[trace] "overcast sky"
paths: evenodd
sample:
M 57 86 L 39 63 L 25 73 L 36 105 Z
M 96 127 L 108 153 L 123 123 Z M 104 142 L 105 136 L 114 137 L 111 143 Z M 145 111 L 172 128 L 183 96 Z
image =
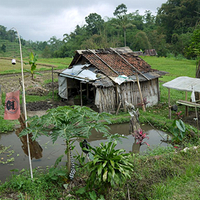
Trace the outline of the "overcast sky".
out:
M 158 7 L 161 7 L 162 3 L 166 3 L 167 0 L 102 0 L 37 0 L 32 1 L 28 0 L 1 0 L 0 5 L 0 25 L 6 26 L 7 31 L 13 27 L 15 27 L 19 33 L 22 38 L 26 40 L 39 41 L 48 41 L 52 36 L 56 36 L 57 39 L 63 39 L 63 34 L 73 32 L 75 29 L 76 25 L 82 25 L 86 24 L 85 17 L 92 13 L 96 13 L 100 15 L 103 19 L 107 17 L 114 17 L 113 13 L 118 5 L 123 4 L 127 5 L 128 13 L 135 12 L 137 9 L 142 16 L 145 10 L 150 10 L 154 16 L 156 15 Z

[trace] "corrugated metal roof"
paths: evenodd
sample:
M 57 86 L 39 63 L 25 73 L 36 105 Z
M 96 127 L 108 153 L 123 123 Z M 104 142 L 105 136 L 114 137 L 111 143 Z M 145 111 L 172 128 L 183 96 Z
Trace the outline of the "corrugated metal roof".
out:
M 96 75 L 97 74 L 86 68 L 91 64 L 87 64 L 83 65 L 79 64 L 80 65 L 75 65 L 74 67 L 69 69 L 65 69 L 61 74 L 60 72 L 60 76 L 66 77 L 75 78 L 79 80 L 85 80 L 87 82 L 93 80 L 93 81 L 97 79 Z
M 163 86 L 169 88 L 179 90 L 186 91 L 190 91 L 191 93 L 193 89 L 193 87 L 195 92 L 200 92 L 200 79 L 198 78 L 193 78 L 185 76 L 180 76 L 182 77 L 178 77 L 170 81 L 163 84 Z

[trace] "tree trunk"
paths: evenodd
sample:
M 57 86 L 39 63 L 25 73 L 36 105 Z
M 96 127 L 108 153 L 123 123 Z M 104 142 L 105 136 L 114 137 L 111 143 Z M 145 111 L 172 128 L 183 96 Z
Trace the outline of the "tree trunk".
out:
M 69 173 L 71 170 L 71 162 L 70 153 L 71 149 L 70 151 L 70 145 L 69 141 L 66 140 L 66 148 L 67 162 L 67 168 Z
M 124 45 L 126 48 L 126 30 L 124 28 Z

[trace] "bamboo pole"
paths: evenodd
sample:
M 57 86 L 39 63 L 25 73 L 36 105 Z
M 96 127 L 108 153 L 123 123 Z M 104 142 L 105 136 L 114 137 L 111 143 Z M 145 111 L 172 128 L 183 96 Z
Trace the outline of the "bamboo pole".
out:
M 197 107 L 195 105 L 195 110 L 196 118 L 197 126 L 197 130 L 199 130 L 198 117 Z
M 117 116 L 121 105 L 121 100 L 120 102 L 117 109 L 116 114 Z
M 83 105 L 82 92 L 82 83 L 80 81 L 80 90 L 81 102 L 81 108 Z
M 142 93 L 139 81 L 138 75 L 136 72 L 136 77 L 139 91 L 142 105 L 143 111 L 147 111 L 146 110 L 144 103 Z
M 87 81 L 86 85 L 87 93 L 87 100 L 89 100 L 89 86 Z
M 52 98 L 54 101 L 54 83 L 53 70 L 53 65 L 52 67 Z
M 22 82 L 22 91 L 23 95 L 22 93 L 23 97 L 22 95 L 23 102 L 23 106 L 25 119 L 25 123 L 26 127 L 28 127 L 27 120 L 26 102 L 25 95 L 25 88 L 24 81 L 23 66 L 23 60 L 22 53 L 21 42 L 19 34 L 17 30 L 15 29 L 17 28 L 12 27 L 14 28 L 11 28 L 16 30 L 18 36 L 20 49 L 21 64 L 21 68 Z M 33 178 L 32 165 L 31 158 L 30 147 L 29 138 L 29 134 L 27 134 L 27 140 L 28 152 L 29 162 L 30 168 L 31 178 Z
M 168 88 L 168 101 L 169 115 L 169 119 L 171 119 L 171 111 L 170 98 L 170 88 Z
M 1 88 L 1 84 L 0 86 L 0 107 L 2 104 L 2 95 Z
M 188 106 L 185 106 L 185 115 L 188 116 Z M 186 90 L 185 95 L 185 99 L 187 102 L 187 98 L 188 94 Z

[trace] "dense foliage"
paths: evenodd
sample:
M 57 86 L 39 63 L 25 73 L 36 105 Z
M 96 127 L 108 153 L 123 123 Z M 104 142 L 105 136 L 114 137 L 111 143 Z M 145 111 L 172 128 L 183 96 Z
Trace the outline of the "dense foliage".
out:
M 88 48 L 93 49 L 123 46 L 129 46 L 132 50 L 137 51 L 149 49 L 156 49 L 159 56 L 167 56 L 168 53 L 172 53 L 176 56 L 180 54 L 185 56 L 188 58 L 195 58 L 199 49 L 199 29 L 200 4 L 199 0 L 168 0 L 167 2 L 162 4 L 155 17 L 149 9 L 145 11 L 144 15 L 141 15 L 138 10 L 129 14 L 126 4 L 121 4 L 117 6 L 113 13 L 113 17 L 109 18 L 107 17 L 101 18 L 103 17 L 96 13 L 90 13 L 85 19 L 86 24 L 81 26 L 77 24 L 74 31 L 70 33 L 63 33 L 63 39 L 57 39 L 54 35 L 47 41 L 26 41 L 21 38 L 22 45 L 28 47 L 34 51 L 39 51 L 41 56 L 46 57 L 70 57 L 74 55 L 74 51 L 78 49 L 84 49 Z M 5 26 L 0 25 L 0 39 L 1 43 L 0 50 L 0 54 L 4 55 L 9 48 L 8 47 L 9 43 L 5 41 L 17 42 L 16 32 L 12 30 L 7 31 Z

